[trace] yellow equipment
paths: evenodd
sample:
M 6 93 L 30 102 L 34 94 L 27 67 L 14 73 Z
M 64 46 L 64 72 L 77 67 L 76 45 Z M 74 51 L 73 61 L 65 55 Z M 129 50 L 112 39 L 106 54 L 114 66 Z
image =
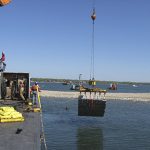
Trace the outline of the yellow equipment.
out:
M 33 108 L 33 112 L 41 112 L 41 109 L 39 108 Z
M 96 81 L 94 80 L 89 80 L 89 85 L 96 86 Z
M 24 121 L 24 118 L 20 112 L 18 112 L 12 107 L 4 106 L 6 107 L 0 107 L 0 120 L 1 124 L 3 122 L 13 122 Z
M 12 1 L 10 0 L 0 0 L 0 6 L 3 6 L 10 3 Z
M 107 90 L 105 90 L 98 88 L 86 88 L 82 86 L 81 85 L 79 91 L 81 92 L 79 93 L 83 92 L 87 93 L 85 92 L 97 92 L 106 94 L 107 92 Z
M 32 102 L 28 102 L 28 105 L 31 106 L 33 105 Z

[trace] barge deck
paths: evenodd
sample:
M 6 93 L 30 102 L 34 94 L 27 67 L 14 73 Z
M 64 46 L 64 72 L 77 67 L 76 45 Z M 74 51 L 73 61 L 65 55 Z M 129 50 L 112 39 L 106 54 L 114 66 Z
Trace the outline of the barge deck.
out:
M 14 108 L 18 111 L 22 113 L 25 119 L 23 122 L 18 122 L 4 123 L 0 123 L 0 150 L 41 150 L 41 144 L 40 140 L 41 134 L 41 117 L 40 112 L 27 112 L 23 111 L 25 110 L 27 106 L 20 101 L 8 100 L 10 101 L 5 100 L 1 100 L 0 103 L 0 107 L 3 106 L 14 106 Z

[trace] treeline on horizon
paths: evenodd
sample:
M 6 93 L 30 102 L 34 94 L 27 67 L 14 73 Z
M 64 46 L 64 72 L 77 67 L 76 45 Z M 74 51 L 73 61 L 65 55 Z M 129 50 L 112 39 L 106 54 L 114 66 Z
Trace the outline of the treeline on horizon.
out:
M 80 81 L 78 80 L 72 79 L 60 79 L 46 78 L 31 78 L 30 80 L 33 82 L 59 82 L 63 83 L 66 82 L 70 82 L 70 81 L 74 83 L 75 81 L 75 83 Z M 117 84 L 150 84 L 150 83 L 146 82 L 138 82 L 124 81 L 104 81 L 96 80 L 96 82 L 104 84 L 116 83 Z M 88 80 L 81 80 L 81 81 L 86 82 L 90 81 Z

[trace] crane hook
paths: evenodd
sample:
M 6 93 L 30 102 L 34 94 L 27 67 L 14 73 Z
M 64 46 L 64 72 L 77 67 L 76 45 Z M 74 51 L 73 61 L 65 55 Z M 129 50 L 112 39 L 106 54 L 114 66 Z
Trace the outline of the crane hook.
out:
M 96 14 L 95 9 L 94 7 L 93 12 L 91 16 L 92 20 L 94 21 L 96 18 Z

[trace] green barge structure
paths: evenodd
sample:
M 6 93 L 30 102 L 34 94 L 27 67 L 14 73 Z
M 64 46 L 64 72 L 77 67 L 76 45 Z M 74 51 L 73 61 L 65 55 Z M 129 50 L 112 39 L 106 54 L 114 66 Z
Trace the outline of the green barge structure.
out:
M 29 106 L 28 104 L 30 100 L 30 90 L 29 92 L 30 86 L 30 82 L 29 73 L 21 73 L 1 72 L 0 75 L 0 108 L 7 107 L 13 107 L 17 112 L 21 113 L 24 119 L 25 120 L 19 121 L 10 121 L 0 122 L 0 150 L 41 150 L 42 148 L 42 143 L 41 143 L 43 138 L 42 129 L 42 123 L 41 118 L 42 120 L 42 115 L 40 111 L 33 111 L 33 106 Z M 19 94 L 19 90 L 18 86 L 20 81 L 23 81 L 25 85 L 24 88 L 24 96 L 26 100 L 26 102 L 22 100 Z

